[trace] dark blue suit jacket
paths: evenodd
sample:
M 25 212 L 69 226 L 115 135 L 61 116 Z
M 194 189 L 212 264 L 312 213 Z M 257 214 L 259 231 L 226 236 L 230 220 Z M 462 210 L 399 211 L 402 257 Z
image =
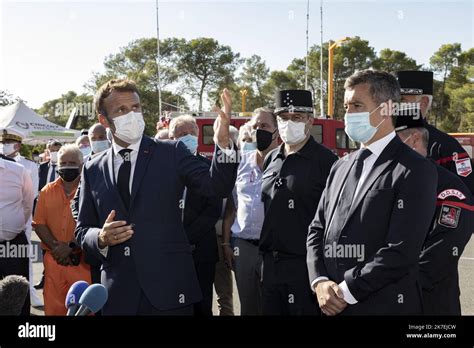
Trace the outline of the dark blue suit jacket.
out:
M 189 242 L 193 248 L 194 262 L 213 263 L 218 262 L 218 251 L 216 231 L 215 226 L 220 217 L 222 210 L 222 199 L 215 197 L 204 196 L 188 189 L 186 196 L 186 200 L 184 214 L 183 225 L 187 235 Z M 205 157 L 198 154 L 196 157 L 202 162 L 206 164 L 208 168 L 211 166 L 211 161 Z
M 307 243 L 307 260 L 310 282 L 323 275 L 336 283 L 346 281 L 349 290 L 358 302 L 345 308 L 340 315 L 422 315 L 421 287 L 419 280 L 419 256 L 425 239 L 428 233 L 435 209 L 437 174 L 435 166 L 410 148 L 396 136 L 385 148 L 377 159 L 354 199 L 346 217 L 335 215 L 340 193 L 355 161 L 357 152 L 340 159 L 332 168 L 314 219 L 309 228 Z M 339 229 L 330 221 L 334 219 L 344 219 Z M 353 251 L 358 247 L 361 255 Z
M 105 315 L 133 315 L 137 313 L 141 292 L 145 294 L 150 303 L 159 310 L 169 310 L 191 305 L 201 300 L 201 294 L 194 266 L 189 243 L 182 225 L 179 201 L 182 197 L 184 186 L 205 196 L 227 197 L 234 186 L 237 167 L 236 161 L 232 162 L 217 148 L 211 168 L 190 153 L 181 142 L 169 141 L 154 141 L 145 135 L 141 142 L 134 173 L 129 211 L 124 207 L 112 175 L 113 171 L 113 152 L 111 148 L 85 164 L 82 177 L 76 238 L 86 252 L 93 253 L 103 261 L 101 281 L 109 291 L 109 298 L 101 313 Z M 98 246 L 98 234 L 111 210 L 116 210 L 115 220 L 123 220 L 135 224 L 133 237 L 126 242 L 109 248 L 107 256 L 100 254 Z

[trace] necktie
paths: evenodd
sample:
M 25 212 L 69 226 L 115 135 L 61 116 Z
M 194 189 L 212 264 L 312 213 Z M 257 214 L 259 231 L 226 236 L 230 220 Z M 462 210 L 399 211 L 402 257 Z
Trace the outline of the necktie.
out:
M 348 175 L 344 186 L 339 199 L 335 214 L 338 214 L 334 217 L 335 221 L 335 228 L 342 228 L 342 226 L 346 220 L 347 215 L 349 212 L 356 190 L 358 184 L 360 179 L 363 167 L 364 160 L 373 153 L 368 149 L 365 148 L 360 150 L 356 156 L 355 162 L 352 167 Z
M 130 188 L 129 188 L 131 168 L 131 156 L 130 154 L 132 150 L 128 149 L 122 149 L 119 153 L 123 159 L 123 162 L 119 168 L 117 184 L 118 190 L 124 204 L 127 210 L 129 209 L 130 201 Z
M 51 170 L 52 168 L 50 176 L 48 183 L 54 181 L 56 177 L 56 166 L 55 164 L 51 164 Z

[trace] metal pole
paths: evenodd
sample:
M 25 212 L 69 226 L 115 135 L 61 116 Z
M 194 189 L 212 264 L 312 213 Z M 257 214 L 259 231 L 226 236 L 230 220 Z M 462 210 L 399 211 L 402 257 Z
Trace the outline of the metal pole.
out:
M 160 45 L 159 24 L 159 2 L 160 1 L 156 0 L 156 15 L 157 35 L 157 55 L 156 62 L 157 66 L 158 82 L 158 93 L 159 113 L 159 117 L 161 116 L 162 112 L 161 90 L 161 81 L 160 60 Z
M 308 68 L 309 48 L 309 0 L 307 0 L 307 17 L 306 36 L 306 52 L 305 71 L 305 90 L 308 90 Z
M 320 5 L 321 28 L 320 35 L 320 41 L 321 39 L 320 46 L 320 116 L 321 118 L 325 118 L 324 109 L 323 86 L 323 34 L 323 0 L 321 0 Z
M 331 44 L 331 41 L 328 42 L 329 45 L 328 52 L 328 98 L 327 117 L 332 119 L 333 115 L 333 107 L 334 109 L 333 100 L 334 96 L 333 95 L 334 84 L 333 77 L 333 66 L 334 48 L 335 48 L 337 44 L 335 43 Z

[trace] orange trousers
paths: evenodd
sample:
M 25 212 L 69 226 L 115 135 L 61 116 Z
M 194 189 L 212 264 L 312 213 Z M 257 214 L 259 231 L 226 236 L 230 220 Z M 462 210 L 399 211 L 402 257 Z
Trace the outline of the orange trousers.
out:
M 83 280 L 91 284 L 91 274 L 89 265 L 85 263 L 82 255 L 81 262 L 78 266 L 63 266 L 58 264 L 54 259 L 50 251 L 46 251 L 43 261 L 45 273 L 45 280 L 43 292 L 44 302 L 44 311 L 46 316 L 65 316 L 67 312 L 65 305 L 65 301 L 67 293 L 71 285 L 77 281 Z

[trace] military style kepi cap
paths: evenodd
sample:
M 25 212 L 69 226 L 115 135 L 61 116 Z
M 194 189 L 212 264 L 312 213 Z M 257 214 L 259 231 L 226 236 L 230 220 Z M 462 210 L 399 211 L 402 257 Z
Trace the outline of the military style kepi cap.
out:
M 398 71 L 397 74 L 398 81 L 400 85 L 402 95 L 433 95 L 433 72 L 429 71 Z
M 286 112 L 296 112 L 313 113 L 312 93 L 307 90 L 280 90 L 275 95 L 275 114 L 279 115 L 278 114 Z
M 408 108 L 399 111 L 396 120 L 395 130 L 396 132 L 411 128 L 421 128 L 425 127 L 425 123 L 422 117 L 420 117 L 419 110 L 416 108 Z
M 25 136 L 23 133 L 13 128 L 0 128 L 0 142 L 9 141 L 7 140 L 21 142 Z

